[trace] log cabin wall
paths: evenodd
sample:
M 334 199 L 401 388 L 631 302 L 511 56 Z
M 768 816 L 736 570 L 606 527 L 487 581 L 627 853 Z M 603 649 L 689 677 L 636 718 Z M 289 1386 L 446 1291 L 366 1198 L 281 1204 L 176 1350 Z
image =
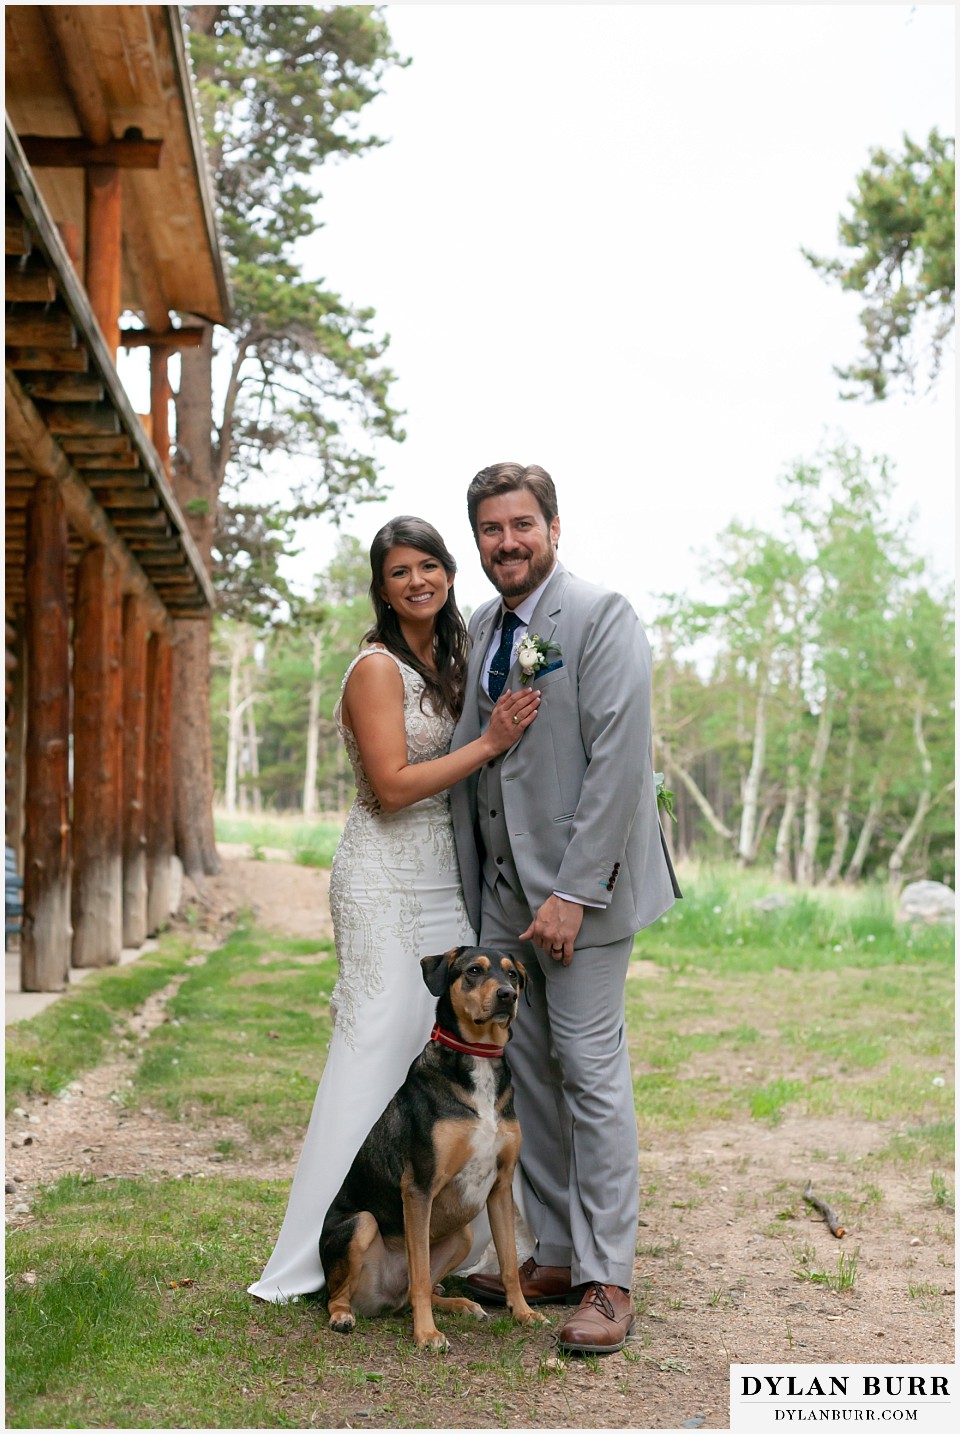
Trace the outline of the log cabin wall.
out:
M 209 615 L 213 591 L 170 484 L 168 356 L 227 318 L 227 302 L 178 6 L 7 6 L 6 245 L 6 592 L 7 652 L 6 748 L 7 838 L 25 878 L 20 982 L 28 990 L 62 990 L 72 966 L 108 965 L 167 918 L 173 857 L 170 729 L 172 620 Z M 116 370 L 119 344 L 151 348 L 151 413 L 144 422 L 135 413 Z

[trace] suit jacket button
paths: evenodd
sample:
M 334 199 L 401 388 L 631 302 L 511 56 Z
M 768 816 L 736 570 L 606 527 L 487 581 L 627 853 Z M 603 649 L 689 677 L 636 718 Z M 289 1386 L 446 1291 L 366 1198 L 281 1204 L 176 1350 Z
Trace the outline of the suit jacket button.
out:
M 492 768 L 496 766 L 496 758 L 487 763 L 489 768 Z
M 503 864 L 503 860 L 504 860 L 501 856 L 497 856 L 495 860 L 496 860 L 496 864 L 500 865 Z
M 497 814 L 497 809 L 491 809 L 489 814 L 491 818 L 496 818 Z

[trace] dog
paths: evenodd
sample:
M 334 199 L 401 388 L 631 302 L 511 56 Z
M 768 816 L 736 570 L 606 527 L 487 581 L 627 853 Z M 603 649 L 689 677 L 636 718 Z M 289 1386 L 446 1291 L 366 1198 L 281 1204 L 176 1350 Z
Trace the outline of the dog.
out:
M 410 1067 L 406 1079 L 365 1140 L 324 1220 L 318 1247 L 328 1289 L 329 1325 L 336 1332 L 349 1333 L 355 1327 L 357 1314 L 368 1316 L 412 1307 L 414 1340 L 419 1348 L 446 1350 L 449 1345 L 434 1323 L 434 1308 L 486 1317 L 482 1307 L 468 1299 L 442 1297 L 433 1287 L 467 1258 L 472 1242 L 470 1223 L 486 1205 L 508 1307 L 522 1326 L 547 1322 L 530 1308 L 520 1290 L 515 1239 L 512 1182 L 521 1142 L 505 1049 L 527 975 L 519 961 L 487 948 L 461 946 L 421 960 L 422 976 L 430 992 L 438 997 L 436 1023 L 430 1040 Z

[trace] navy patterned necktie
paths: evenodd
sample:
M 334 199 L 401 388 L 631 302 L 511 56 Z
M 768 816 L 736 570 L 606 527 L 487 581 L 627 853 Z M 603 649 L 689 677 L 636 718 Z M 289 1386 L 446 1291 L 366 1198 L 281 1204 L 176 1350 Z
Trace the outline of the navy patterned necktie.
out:
M 503 690 L 512 663 L 514 634 L 521 621 L 514 612 L 506 611 L 503 616 L 501 628 L 501 639 L 489 670 L 487 688 L 490 696 L 495 703 Z

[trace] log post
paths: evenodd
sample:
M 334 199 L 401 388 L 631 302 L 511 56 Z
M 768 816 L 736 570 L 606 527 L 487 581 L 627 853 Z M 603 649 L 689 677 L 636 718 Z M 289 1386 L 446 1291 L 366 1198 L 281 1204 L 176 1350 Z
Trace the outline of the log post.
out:
M 106 546 L 92 545 L 81 559 L 77 574 L 74 655 L 74 863 L 72 908 L 74 929 L 72 964 L 77 967 L 96 967 L 118 963 L 122 947 L 122 670 L 122 605 L 119 568 Z
M 169 478 L 170 475 L 170 440 L 169 407 L 172 396 L 168 373 L 169 350 L 161 347 L 150 347 L 150 362 L 151 434 L 153 445 Z
M 24 838 L 24 912 L 21 940 L 21 984 L 24 991 L 57 991 L 65 989 L 69 977 L 71 934 L 70 914 L 69 729 L 70 687 L 67 575 L 67 522 L 58 482 L 42 478 L 36 485 L 28 508 L 25 563 L 27 688 L 26 783 Z
M 114 165 L 92 165 L 86 168 L 86 240 L 85 244 L 86 286 L 92 309 L 114 360 L 119 346 L 119 325 L 121 298 L 122 230 L 122 197 L 121 170 Z
M 147 929 L 152 935 L 170 919 L 174 841 L 172 744 L 172 687 L 173 657 L 171 644 L 164 634 L 156 633 L 150 638 L 147 669 L 147 745 L 146 818 L 148 892 Z
M 13 628 L 13 635 L 8 641 L 8 656 L 12 657 L 14 665 L 9 675 L 9 690 L 7 695 L 6 764 L 6 842 L 15 852 L 18 872 L 23 871 L 23 832 L 25 777 L 26 703 L 24 620 L 23 611 L 17 611 Z
M 123 612 L 123 771 L 122 790 L 123 812 L 123 944 L 127 947 L 139 947 L 147 936 L 147 885 L 145 807 L 145 750 L 146 746 L 148 626 L 144 604 L 136 595 L 128 595 L 124 601 Z

